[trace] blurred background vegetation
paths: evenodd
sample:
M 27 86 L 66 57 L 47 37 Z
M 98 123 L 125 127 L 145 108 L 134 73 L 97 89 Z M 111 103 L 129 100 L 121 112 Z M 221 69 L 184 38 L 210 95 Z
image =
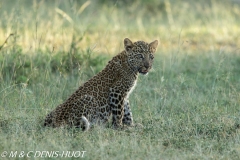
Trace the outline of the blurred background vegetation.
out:
M 135 0 L 131 1 L 123 0 L 103 0 L 93 1 L 79 0 L 80 1 L 68 0 L 49 1 L 41 0 L 24 0 L 8 1 L 2 0 L 0 3 L 0 13 L 1 17 L 0 26 L 0 58 L 1 70 L 0 79 L 2 80 L 7 77 L 17 82 L 29 82 L 29 80 L 39 76 L 31 71 L 35 70 L 40 70 L 48 67 L 52 72 L 73 73 L 74 68 L 78 70 L 85 64 L 96 68 L 97 73 L 110 55 L 116 55 L 122 48 L 122 41 L 126 36 L 133 40 L 141 40 L 150 41 L 156 39 L 161 40 L 160 51 L 162 54 L 175 53 L 181 52 L 181 48 L 185 48 L 183 52 L 195 54 L 214 50 L 218 50 L 222 47 L 231 52 L 239 52 L 238 44 L 240 44 L 240 23 L 239 19 L 240 11 L 240 1 L 224 0 L 226 1 L 210 0 L 203 0 L 199 1 L 183 0 L 179 1 L 173 0 Z

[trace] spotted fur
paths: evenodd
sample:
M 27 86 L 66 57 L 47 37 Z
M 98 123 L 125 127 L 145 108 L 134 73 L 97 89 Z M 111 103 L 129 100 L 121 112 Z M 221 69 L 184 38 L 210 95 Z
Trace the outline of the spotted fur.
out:
M 64 125 L 80 127 L 84 130 L 88 130 L 90 128 L 90 124 L 103 124 L 109 121 L 110 117 L 112 116 L 112 125 L 117 128 L 126 125 L 133 125 L 133 118 L 128 99 L 130 94 L 136 85 L 138 74 L 147 74 L 152 67 L 154 54 L 158 45 L 157 39 L 149 44 L 143 41 L 138 41 L 133 43 L 130 39 L 126 38 L 124 40 L 124 48 L 126 49 L 111 59 L 104 69 L 81 86 L 62 104 L 58 106 L 51 112 L 47 115 L 44 124 L 46 126 L 59 127 Z

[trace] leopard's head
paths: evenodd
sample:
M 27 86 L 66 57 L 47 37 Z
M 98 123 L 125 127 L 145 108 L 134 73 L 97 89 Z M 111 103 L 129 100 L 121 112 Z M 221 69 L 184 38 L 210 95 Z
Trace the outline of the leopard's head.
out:
M 124 40 L 124 44 L 125 50 L 127 54 L 128 58 L 128 63 L 133 70 L 134 72 L 138 72 L 145 75 L 146 74 L 147 74 L 152 67 L 153 60 L 154 58 L 154 54 L 157 48 L 158 44 L 158 40 L 156 40 L 150 43 L 149 44 L 143 41 L 138 41 L 133 43 L 130 39 L 126 38 Z

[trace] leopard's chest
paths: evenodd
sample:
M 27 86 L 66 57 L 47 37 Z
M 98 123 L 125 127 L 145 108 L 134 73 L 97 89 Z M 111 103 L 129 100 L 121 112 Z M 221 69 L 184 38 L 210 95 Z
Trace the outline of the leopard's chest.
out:
M 130 95 L 135 88 L 137 84 L 137 79 L 133 81 L 131 87 L 130 85 L 128 92 L 127 90 L 127 94 L 126 99 L 128 99 Z

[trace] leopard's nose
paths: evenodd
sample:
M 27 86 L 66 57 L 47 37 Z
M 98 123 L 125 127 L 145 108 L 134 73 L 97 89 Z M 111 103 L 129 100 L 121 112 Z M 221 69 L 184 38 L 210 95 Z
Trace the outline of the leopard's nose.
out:
M 150 66 L 149 62 L 145 62 L 144 65 L 144 67 L 148 69 Z

